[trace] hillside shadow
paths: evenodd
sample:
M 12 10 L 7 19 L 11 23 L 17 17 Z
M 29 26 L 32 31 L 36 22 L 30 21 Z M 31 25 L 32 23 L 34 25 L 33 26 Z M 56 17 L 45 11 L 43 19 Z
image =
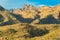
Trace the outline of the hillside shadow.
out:
M 1 26 L 3 26 L 15 24 L 15 22 L 11 19 L 10 19 L 6 22 L 2 22 L 0 25 Z
M 16 14 L 12 14 L 12 16 L 13 16 L 19 21 L 22 23 L 30 23 L 35 19 L 29 18 L 24 18 L 20 15 Z
M 58 20 L 57 20 L 51 15 L 50 15 L 45 18 L 39 21 L 41 22 L 38 23 L 43 24 L 59 24 Z
M 0 21 L 1 23 L 4 19 L 2 15 L 0 13 Z
M 37 26 L 27 25 L 26 30 L 27 28 L 27 31 L 30 35 L 27 37 L 33 38 L 34 37 L 43 36 L 49 33 L 49 30 L 45 29 L 47 28 L 39 29 L 35 27 Z M 25 35 L 25 39 L 27 36 L 28 35 Z
M 40 17 L 37 13 L 34 19 L 30 18 L 24 18 L 20 15 L 11 13 L 11 15 L 15 17 L 16 19 L 22 23 L 26 23 L 30 24 L 31 23 L 35 20 L 37 19 L 41 22 L 35 23 L 38 24 L 60 24 L 60 21 L 57 21 L 60 20 L 60 15 L 58 16 L 59 18 L 58 20 L 53 17 L 52 15 L 48 15 L 46 18 L 42 19 L 40 19 Z M 0 25 L 0 26 L 11 25 L 16 23 L 16 21 L 15 21 L 10 18 L 9 19 L 7 22 L 3 22 L 1 21 L 3 21 L 2 18 L 3 20 L 3 16 L 0 15 L 0 21 L 1 23 L 2 22 L 3 23 L 1 24 Z
M 16 19 L 22 23 L 28 23 L 28 24 L 32 22 L 34 19 L 30 18 L 24 18 L 20 15 L 15 14 L 11 13 L 11 15 L 15 17 Z M 1 26 L 11 25 L 16 23 L 16 21 L 15 21 L 10 18 L 9 18 L 7 22 L 2 22 L 3 21 L 2 18 L 2 16 L 0 16 L 1 18 L 0 22 L 1 20 L 2 23 L 0 25 Z

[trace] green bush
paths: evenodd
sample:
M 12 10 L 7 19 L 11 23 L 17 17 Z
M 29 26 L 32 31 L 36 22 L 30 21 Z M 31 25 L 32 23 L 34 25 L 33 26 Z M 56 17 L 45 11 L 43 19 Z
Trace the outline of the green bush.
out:
M 10 33 L 14 33 L 13 34 L 17 32 L 15 29 L 8 29 L 9 34 Z
M 3 32 L 1 30 L 0 32 L 0 36 L 3 36 Z
M 57 25 L 55 25 L 54 28 L 57 29 L 60 27 Z
M 27 30 L 30 35 L 30 37 L 41 36 L 45 35 L 45 34 L 49 33 L 49 30 L 45 29 L 47 28 L 41 29 L 39 29 L 33 26 L 30 25 L 28 26 L 27 27 L 28 30 Z

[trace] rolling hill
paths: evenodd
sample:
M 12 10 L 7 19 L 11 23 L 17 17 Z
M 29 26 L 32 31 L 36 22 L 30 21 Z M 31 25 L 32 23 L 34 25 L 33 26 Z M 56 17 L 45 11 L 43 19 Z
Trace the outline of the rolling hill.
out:
M 53 7 L 45 6 L 41 7 L 37 7 L 29 5 L 25 5 L 20 9 L 21 8 L 16 9 L 8 10 L 4 8 L 1 6 L 0 7 L 0 40 L 60 40 L 60 5 L 55 6 Z

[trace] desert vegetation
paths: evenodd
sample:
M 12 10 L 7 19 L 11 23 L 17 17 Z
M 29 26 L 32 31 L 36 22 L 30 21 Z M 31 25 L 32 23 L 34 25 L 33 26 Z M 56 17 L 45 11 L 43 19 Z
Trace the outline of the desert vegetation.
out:
M 24 5 L 23 8 L 19 9 L 12 9 L 8 10 L 4 8 L 1 6 L 0 9 L 0 40 L 60 40 L 60 5 L 54 7 L 50 7 L 46 6 L 40 7 L 39 8 L 29 5 Z

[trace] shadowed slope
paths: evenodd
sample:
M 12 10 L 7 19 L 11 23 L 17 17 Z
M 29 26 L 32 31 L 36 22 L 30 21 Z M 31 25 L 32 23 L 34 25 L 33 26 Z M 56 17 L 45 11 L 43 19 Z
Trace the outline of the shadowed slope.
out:
M 14 19 L 14 15 L 13 17 L 10 12 L 5 10 L 6 11 L 0 11 L 0 25 L 10 25 L 18 22 L 18 21 L 15 17 Z
M 24 18 L 20 15 L 16 14 L 12 14 L 12 16 L 13 16 L 19 21 L 22 23 L 30 23 L 34 20 L 31 18 Z
M 59 7 L 60 7 L 60 5 L 54 7 L 48 7 L 48 6 L 45 6 L 40 8 L 36 8 L 36 7 L 30 5 L 30 6 L 24 6 L 24 8 L 21 9 L 17 9 L 10 12 L 10 11 L 4 10 L 4 8 L 3 7 L 0 7 L 0 25 L 10 25 L 15 23 L 29 23 L 30 24 L 31 23 L 37 22 L 37 24 L 60 24 L 60 16 L 59 15 L 60 15 L 60 10 Z M 35 21 L 36 19 L 37 21 Z M 2 11 L 1 10 L 2 10 Z M 3 10 L 4 10 L 4 11 Z
M 45 18 L 41 20 L 40 21 L 41 24 L 58 24 L 58 20 L 57 20 L 51 15 L 50 15 Z

